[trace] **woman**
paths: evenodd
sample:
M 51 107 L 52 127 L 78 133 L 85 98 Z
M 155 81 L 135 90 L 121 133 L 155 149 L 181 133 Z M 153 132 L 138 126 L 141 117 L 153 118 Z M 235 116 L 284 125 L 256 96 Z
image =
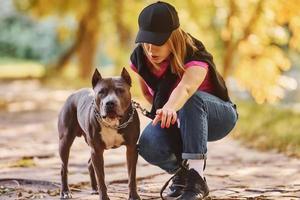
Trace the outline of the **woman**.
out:
M 177 12 L 173 6 L 167 3 L 159 1 L 148 6 L 142 10 L 138 18 L 139 30 L 136 39 L 137 46 L 131 54 L 131 67 L 139 76 L 141 86 L 144 96 L 152 105 L 153 121 L 144 129 L 139 141 L 139 153 L 146 161 L 163 169 L 170 173 L 177 172 L 170 187 L 170 191 L 166 196 L 184 200 L 194 200 L 202 199 L 208 195 L 209 191 L 203 172 L 207 155 L 207 142 L 218 140 L 225 137 L 235 126 L 237 119 L 237 113 L 234 105 L 230 100 L 224 81 L 217 71 L 210 53 L 208 53 L 202 43 L 181 29 Z

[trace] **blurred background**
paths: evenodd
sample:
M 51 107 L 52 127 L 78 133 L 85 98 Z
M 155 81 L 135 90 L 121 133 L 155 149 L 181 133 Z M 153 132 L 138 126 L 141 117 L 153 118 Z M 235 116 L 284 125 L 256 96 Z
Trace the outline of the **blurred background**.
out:
M 213 55 L 218 69 L 225 79 L 233 99 L 237 102 L 240 115 L 240 120 L 232 136 L 243 141 L 245 145 L 264 149 L 274 149 L 292 156 L 300 156 L 300 45 L 300 5 L 298 0 L 249 0 L 245 1 L 233 0 L 169 0 L 177 9 L 183 29 L 202 41 L 206 47 Z M 23 111 L 37 109 L 33 99 L 27 100 L 21 104 L 14 103 L 21 98 L 22 89 L 32 92 L 30 96 L 47 94 L 47 92 L 41 94 L 37 92 L 36 88 L 60 91 L 66 89 L 74 89 L 82 87 L 90 87 L 90 77 L 96 66 L 103 76 L 119 75 L 123 67 L 129 69 L 129 57 L 135 46 L 134 40 L 138 29 L 137 21 L 139 12 L 147 5 L 156 1 L 144 0 L 63 0 L 0 0 L 0 76 L 1 82 L 0 111 L 6 113 Z M 134 81 L 132 91 L 134 96 L 142 101 L 141 93 L 134 73 L 130 72 Z M 51 104 L 48 100 L 49 96 L 43 99 L 40 95 L 41 104 Z M 50 98 L 61 98 L 58 94 Z

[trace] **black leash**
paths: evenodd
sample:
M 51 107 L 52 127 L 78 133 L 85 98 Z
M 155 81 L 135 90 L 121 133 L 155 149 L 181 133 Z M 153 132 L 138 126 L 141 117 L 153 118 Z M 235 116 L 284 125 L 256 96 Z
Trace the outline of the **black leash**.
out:
M 153 120 L 156 117 L 152 114 L 154 113 L 149 112 L 148 110 L 144 108 L 137 102 L 133 100 L 132 101 L 132 105 L 133 105 L 135 109 L 139 109 L 143 115 Z M 174 175 L 170 178 L 169 179 L 163 186 L 161 189 L 160 193 L 160 197 L 164 200 L 165 198 L 163 197 L 163 193 L 166 188 L 169 184 L 172 179 L 182 170 L 183 165 L 178 169 L 177 169 Z

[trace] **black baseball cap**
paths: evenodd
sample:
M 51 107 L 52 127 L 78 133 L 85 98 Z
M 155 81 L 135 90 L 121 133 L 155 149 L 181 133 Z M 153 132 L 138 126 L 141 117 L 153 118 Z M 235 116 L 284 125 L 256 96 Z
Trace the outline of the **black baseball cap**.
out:
M 173 31 L 180 26 L 178 15 L 176 9 L 170 4 L 162 1 L 158 1 L 158 2 L 151 4 L 143 9 L 140 14 L 138 19 L 139 31 L 136 38 L 135 43 L 148 43 L 160 46 L 164 44 L 168 39 Z

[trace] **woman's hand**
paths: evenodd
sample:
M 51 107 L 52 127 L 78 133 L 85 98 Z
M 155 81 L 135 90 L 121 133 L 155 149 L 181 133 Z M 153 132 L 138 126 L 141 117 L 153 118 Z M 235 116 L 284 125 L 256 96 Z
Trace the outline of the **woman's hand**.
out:
M 177 119 L 177 115 L 176 110 L 172 109 L 162 108 L 156 111 L 156 115 L 152 123 L 152 125 L 156 125 L 160 120 L 161 122 L 161 128 L 169 128 L 171 124 L 175 124 Z
M 158 109 L 156 112 L 156 116 L 152 123 L 154 125 L 156 125 L 160 120 L 161 122 L 161 127 L 164 128 L 169 128 L 171 122 L 174 125 L 177 119 L 177 115 L 176 110 L 180 110 L 181 108 L 185 103 L 195 92 L 201 84 L 203 81 L 207 73 L 207 69 L 202 67 L 196 66 L 192 66 L 188 68 L 187 68 L 183 75 L 182 79 L 176 87 L 172 92 L 167 102 L 163 107 L 162 109 Z

